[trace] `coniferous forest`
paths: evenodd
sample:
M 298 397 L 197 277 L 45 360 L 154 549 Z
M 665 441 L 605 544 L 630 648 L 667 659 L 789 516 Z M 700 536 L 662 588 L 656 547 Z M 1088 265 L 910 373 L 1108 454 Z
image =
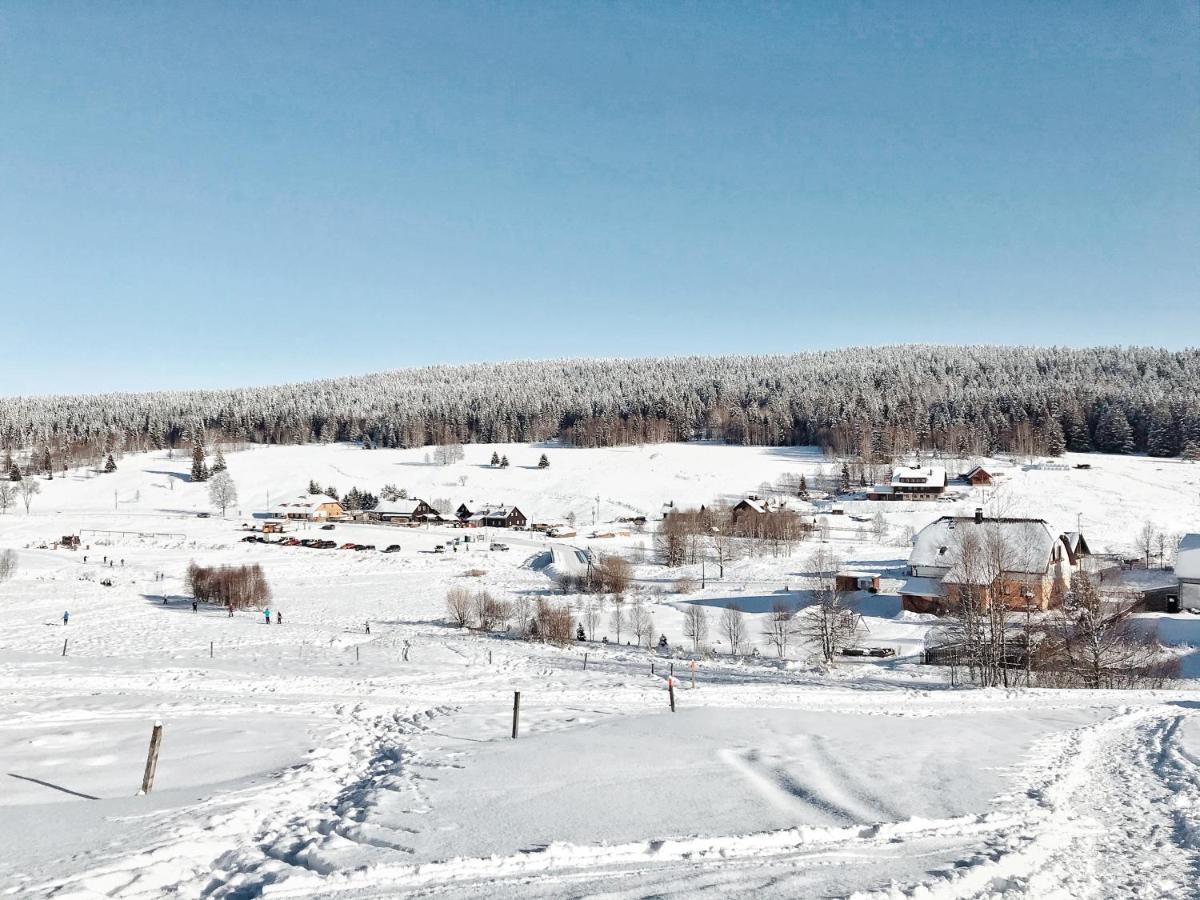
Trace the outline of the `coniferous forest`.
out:
M 428 367 L 287 385 L 235 389 L 6 398 L 0 401 L 0 447 L 26 455 L 35 468 L 52 456 L 54 466 L 111 452 L 190 446 L 198 440 L 279 443 L 359 441 L 367 448 L 479 442 L 538 441 L 554 438 L 585 447 L 702 439 L 761 445 L 819 445 L 837 452 L 878 460 L 914 450 L 937 449 L 964 455 L 1001 451 L 1058 454 L 1066 450 L 1200 457 L 1200 350 L 1171 351 L 1149 348 L 1069 348 L 885 346 L 787 355 L 573 360 Z

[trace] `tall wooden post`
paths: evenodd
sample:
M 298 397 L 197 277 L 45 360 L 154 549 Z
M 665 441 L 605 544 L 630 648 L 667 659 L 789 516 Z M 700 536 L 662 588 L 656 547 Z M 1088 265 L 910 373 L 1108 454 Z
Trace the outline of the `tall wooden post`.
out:
M 356 648 L 356 662 L 360 662 L 360 648 L 356 645 L 355 650 Z
M 67 640 L 65 637 L 61 656 L 65 657 L 67 654 L 68 638 Z
M 210 640 L 210 658 L 211 660 L 214 656 L 214 642 Z
M 583 667 L 585 671 L 587 669 L 588 661 L 588 654 L 586 651 L 584 656 Z
M 517 739 L 518 735 L 519 716 L 520 704 L 520 690 L 514 693 L 513 709 L 512 732 L 512 739 Z
M 668 684 L 670 708 L 672 712 L 675 712 L 675 703 L 674 682 L 673 677 L 668 677 Z
M 161 721 L 156 721 L 153 726 L 141 790 L 141 794 L 148 794 L 152 789 L 155 776 L 158 757 L 161 743 L 163 727 Z

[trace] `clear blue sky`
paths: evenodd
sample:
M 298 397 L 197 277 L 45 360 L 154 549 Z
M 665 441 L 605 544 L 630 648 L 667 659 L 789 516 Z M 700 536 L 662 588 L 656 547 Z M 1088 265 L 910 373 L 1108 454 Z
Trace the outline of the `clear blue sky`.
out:
M 1177 347 L 1200 344 L 1200 28 L 1196 2 L 671 4 L 505 3 L 82 3 L 5 0 L 0 14 L 0 394 L 272 383 L 430 363 L 585 355 L 617 356 L 798 350 L 880 342 L 1141 343 Z

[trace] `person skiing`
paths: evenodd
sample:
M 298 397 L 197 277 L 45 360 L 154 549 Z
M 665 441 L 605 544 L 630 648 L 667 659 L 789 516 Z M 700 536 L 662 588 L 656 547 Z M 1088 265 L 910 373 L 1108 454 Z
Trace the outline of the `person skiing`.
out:
M 63 619 L 63 625 L 66 626 L 69 620 L 69 611 L 64 611 L 62 619 Z
M 271 625 L 271 613 L 269 608 L 265 608 L 264 613 L 265 625 Z
M 276 625 L 282 625 L 282 612 L 277 610 L 275 616 L 276 614 Z
M 370 633 L 370 626 L 369 621 L 368 621 L 364 623 L 365 625 L 365 633 L 369 635 Z
M 199 611 L 198 610 L 198 601 L 195 599 L 193 599 L 192 604 L 192 609 L 194 613 Z

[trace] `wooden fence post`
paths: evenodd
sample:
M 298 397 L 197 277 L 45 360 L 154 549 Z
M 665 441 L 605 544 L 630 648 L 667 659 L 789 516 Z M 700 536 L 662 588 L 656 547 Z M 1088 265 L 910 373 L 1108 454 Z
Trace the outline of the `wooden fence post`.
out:
M 588 661 L 588 654 L 586 651 L 584 656 L 583 667 L 585 671 L 587 669 Z
M 356 645 L 355 650 L 356 648 L 356 662 L 360 662 L 360 648 Z
M 153 726 L 141 790 L 140 794 L 148 794 L 152 790 L 162 736 L 163 727 L 161 721 L 156 721 Z
M 654 675 L 655 673 L 655 664 L 652 660 L 650 664 L 651 670 L 651 674 Z
M 672 712 L 675 712 L 675 703 L 674 682 L 673 677 L 668 677 L 668 684 L 670 708 Z
M 518 735 L 519 714 L 520 706 L 520 691 L 514 692 L 513 711 L 512 734 L 512 739 L 517 739 Z
M 210 640 L 210 658 L 211 660 L 214 656 L 214 642 Z
M 65 657 L 67 654 L 68 638 L 67 640 L 65 637 L 61 656 Z

